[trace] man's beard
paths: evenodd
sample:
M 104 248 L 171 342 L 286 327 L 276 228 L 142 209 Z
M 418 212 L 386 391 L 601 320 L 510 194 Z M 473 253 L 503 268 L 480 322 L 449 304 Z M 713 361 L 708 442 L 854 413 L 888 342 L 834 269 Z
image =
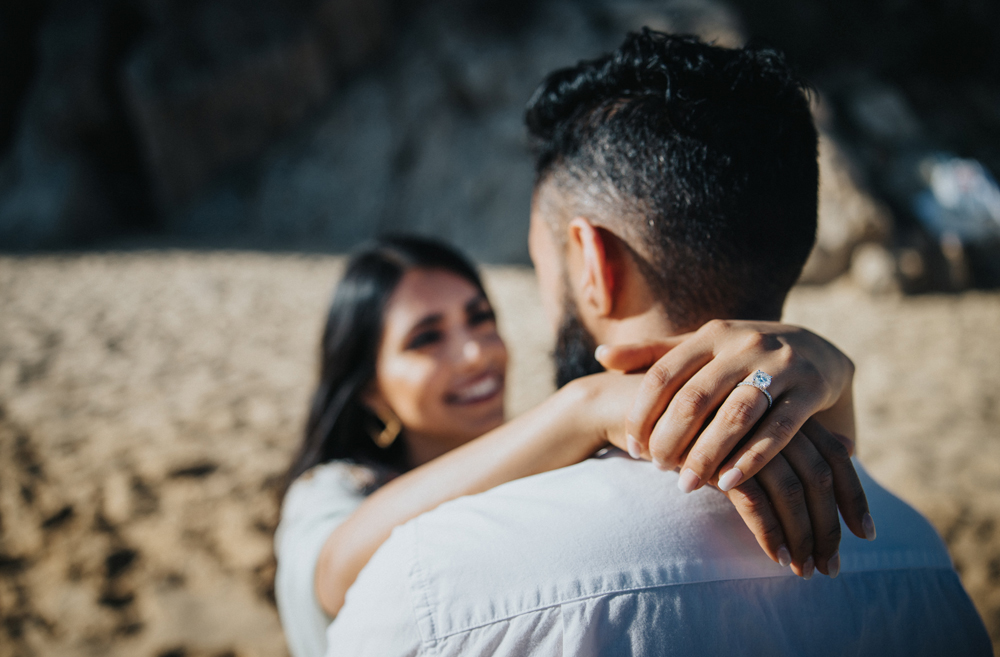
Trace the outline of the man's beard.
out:
M 571 300 L 567 299 L 564 303 L 563 320 L 558 332 L 554 355 L 556 370 L 556 386 L 560 388 L 571 381 L 584 376 L 605 371 L 594 356 L 597 345 L 593 337 L 584 326 L 580 318 L 575 305 Z

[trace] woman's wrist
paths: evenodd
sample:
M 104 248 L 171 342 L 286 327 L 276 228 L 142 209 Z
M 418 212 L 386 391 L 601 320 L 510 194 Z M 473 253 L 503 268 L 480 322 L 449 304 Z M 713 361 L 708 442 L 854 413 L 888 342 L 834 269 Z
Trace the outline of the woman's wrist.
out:
M 564 397 L 564 416 L 580 440 L 586 441 L 592 452 L 606 447 L 609 443 L 625 449 L 625 425 L 627 411 L 634 398 L 641 377 L 612 373 L 600 373 L 576 379 L 559 390 L 557 394 Z
M 599 411 L 601 398 L 599 382 L 592 375 L 571 381 L 558 390 L 551 400 L 557 404 L 558 431 L 575 445 L 584 444 L 583 448 L 588 454 L 597 451 L 607 445 L 607 431 Z

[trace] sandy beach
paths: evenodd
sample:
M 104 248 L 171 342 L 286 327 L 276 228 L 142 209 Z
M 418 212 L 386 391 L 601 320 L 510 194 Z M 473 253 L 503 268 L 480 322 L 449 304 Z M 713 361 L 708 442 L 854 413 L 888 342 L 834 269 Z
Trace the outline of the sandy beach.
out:
M 165 252 L 160 251 L 0 258 L 0 657 L 31 656 L 275 657 L 287 654 L 273 602 L 271 539 L 277 516 L 275 496 L 299 433 L 315 371 L 316 344 L 329 297 L 344 260 L 338 257 L 226 252 Z M 924 296 L 870 295 L 842 279 L 827 286 L 796 288 L 787 306 L 786 319 L 824 334 L 855 360 L 860 459 L 878 480 L 927 515 L 939 530 L 995 642 L 1000 647 L 1000 337 L 1000 292 Z M 550 343 L 531 269 L 489 266 L 485 272 L 513 358 L 508 390 L 508 415 L 525 411 L 551 391 Z

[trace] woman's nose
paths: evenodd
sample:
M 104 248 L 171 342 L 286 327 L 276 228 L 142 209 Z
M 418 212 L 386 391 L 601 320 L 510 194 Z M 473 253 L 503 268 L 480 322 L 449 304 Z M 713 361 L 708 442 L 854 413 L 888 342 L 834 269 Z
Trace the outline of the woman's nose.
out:
M 462 350 L 462 358 L 464 362 L 473 363 L 477 363 L 483 357 L 483 351 L 482 347 L 476 339 L 467 339 L 463 345 Z

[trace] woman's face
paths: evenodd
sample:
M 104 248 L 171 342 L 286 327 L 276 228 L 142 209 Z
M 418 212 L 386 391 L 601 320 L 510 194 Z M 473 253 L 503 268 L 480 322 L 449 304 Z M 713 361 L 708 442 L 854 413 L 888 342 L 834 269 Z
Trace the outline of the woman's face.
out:
M 375 383 L 365 400 L 377 413 L 387 407 L 400 419 L 414 465 L 418 465 L 467 442 L 502 424 L 507 350 L 497 331 L 493 310 L 485 296 L 471 283 L 458 275 L 439 269 L 412 269 L 403 276 L 390 298 L 385 312 L 383 334 L 377 355 Z

